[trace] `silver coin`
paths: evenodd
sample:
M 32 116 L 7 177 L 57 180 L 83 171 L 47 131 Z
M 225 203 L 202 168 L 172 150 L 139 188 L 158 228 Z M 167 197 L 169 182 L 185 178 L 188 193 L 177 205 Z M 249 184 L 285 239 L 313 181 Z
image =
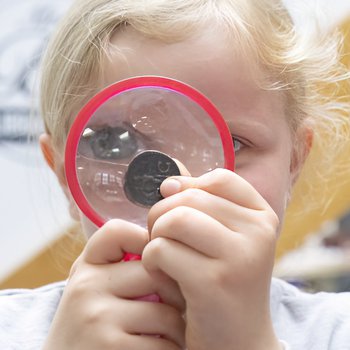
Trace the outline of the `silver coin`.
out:
M 124 179 L 124 191 L 128 199 L 135 204 L 145 207 L 150 207 L 163 198 L 160 193 L 160 186 L 165 179 L 171 176 L 176 176 L 180 175 L 180 171 L 174 160 L 165 154 L 157 151 L 146 151 L 137 155 L 130 163 Z

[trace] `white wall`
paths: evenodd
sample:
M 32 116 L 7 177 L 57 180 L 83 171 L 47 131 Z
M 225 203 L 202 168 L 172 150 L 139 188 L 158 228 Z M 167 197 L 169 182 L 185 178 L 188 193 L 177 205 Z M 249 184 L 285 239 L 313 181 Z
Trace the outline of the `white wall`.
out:
M 1 169 L 0 182 L 0 216 L 1 220 L 0 269 L 0 280 L 40 251 L 51 241 L 57 238 L 68 224 L 69 220 L 65 198 L 57 185 L 57 181 L 44 163 L 37 145 L 24 145 L 2 144 L 0 148 L 0 165 Z
M 322 29 L 326 31 L 333 28 L 344 20 L 350 16 L 350 0 L 283 0 L 284 2 L 290 10 L 296 24 L 301 28 L 308 26 L 317 19 Z
M 0 14 L 1 29 L 0 34 L 0 224 L 0 280 L 5 277 L 37 253 L 60 234 L 69 221 L 65 200 L 53 176 L 44 164 L 37 145 L 7 141 L 12 135 L 25 134 L 31 129 L 30 111 L 35 102 L 33 90 L 37 80 L 37 66 L 44 43 L 58 20 L 66 10 L 71 0 L 2 0 Z

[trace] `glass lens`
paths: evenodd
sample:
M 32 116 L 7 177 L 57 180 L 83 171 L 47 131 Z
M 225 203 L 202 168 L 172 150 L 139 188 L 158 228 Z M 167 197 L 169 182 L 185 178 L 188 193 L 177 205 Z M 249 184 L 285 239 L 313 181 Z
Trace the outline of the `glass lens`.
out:
M 105 221 L 114 218 L 121 218 L 146 227 L 148 208 L 131 202 L 126 196 L 123 186 L 128 166 L 133 159 L 142 152 L 149 150 L 161 152 L 183 164 L 192 176 L 199 176 L 218 167 L 224 167 L 225 161 L 222 143 L 219 132 L 212 119 L 202 107 L 187 96 L 179 92 L 161 87 L 138 87 L 120 93 L 110 98 L 97 109 L 87 122 L 82 131 L 78 145 L 76 157 L 76 168 L 78 180 L 84 196 L 92 209 Z

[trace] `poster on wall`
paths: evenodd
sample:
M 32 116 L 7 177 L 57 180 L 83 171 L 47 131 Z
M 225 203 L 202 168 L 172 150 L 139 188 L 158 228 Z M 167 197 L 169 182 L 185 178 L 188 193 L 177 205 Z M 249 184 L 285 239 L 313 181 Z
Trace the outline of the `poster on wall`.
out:
M 30 124 L 33 123 L 37 114 L 37 91 L 36 87 L 38 82 L 38 69 L 42 52 L 52 31 L 58 20 L 71 1 L 64 0 L 55 1 L 39 0 L 30 0 L 22 1 L 4 0 L 1 4 L 1 9 L 0 17 L 1 21 L 0 42 L 0 142 L 28 142 L 28 131 L 39 130 Z

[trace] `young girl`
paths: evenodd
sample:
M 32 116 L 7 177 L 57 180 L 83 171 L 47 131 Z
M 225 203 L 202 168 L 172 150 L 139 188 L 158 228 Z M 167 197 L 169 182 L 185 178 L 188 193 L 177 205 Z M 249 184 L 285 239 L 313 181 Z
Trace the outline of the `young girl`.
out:
M 2 349 L 116 349 L 205 350 L 350 349 L 350 295 L 305 294 L 280 280 L 272 279 L 275 246 L 290 193 L 313 143 L 321 138 L 314 127 L 330 121 L 339 129 L 341 118 L 335 111 L 327 115 L 329 104 L 318 95 L 319 82 L 337 79 L 337 58 L 332 41 L 321 47 L 311 46 L 298 39 L 289 16 L 279 0 L 91 0 L 75 2 L 49 46 L 43 65 L 42 86 L 42 112 L 47 132 L 39 139 L 49 166 L 54 170 L 69 200 L 72 217 L 80 221 L 88 240 L 84 251 L 74 264 L 67 283 L 58 283 L 32 291 L 4 291 L 0 299 L 0 343 Z M 205 94 L 219 108 L 236 140 L 236 172 L 218 169 L 198 177 L 181 176 L 168 179 L 160 186 L 164 199 L 150 209 L 148 230 L 126 221 L 114 219 L 98 229 L 79 211 L 70 194 L 64 174 L 63 155 L 66 137 L 74 118 L 86 101 L 102 88 L 126 78 L 146 75 L 159 75 L 183 81 Z M 124 251 L 142 255 L 142 261 L 122 262 Z M 162 303 L 134 300 L 148 294 L 159 294 Z

